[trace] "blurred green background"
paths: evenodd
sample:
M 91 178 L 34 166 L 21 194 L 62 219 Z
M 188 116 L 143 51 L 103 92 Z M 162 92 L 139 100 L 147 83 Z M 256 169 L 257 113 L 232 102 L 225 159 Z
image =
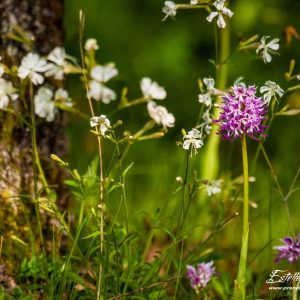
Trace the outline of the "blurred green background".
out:
M 168 96 L 163 104 L 176 116 L 176 124 L 163 139 L 134 144 L 124 165 L 134 160 L 135 164 L 129 175 L 127 187 L 130 214 L 135 217 L 142 211 L 153 212 L 160 207 L 172 196 L 173 206 L 180 205 L 173 193 L 176 188 L 175 177 L 183 174 L 185 154 L 175 143 L 182 138 L 181 131 L 182 127 L 188 130 L 196 123 L 199 109 L 197 79 L 209 76 L 215 77 L 215 67 L 207 60 L 215 58 L 214 27 L 205 20 L 207 12 L 203 10 L 179 11 L 175 20 L 169 19 L 163 22 L 162 8 L 164 0 L 66 0 L 65 5 L 66 48 L 69 54 L 79 57 L 78 34 L 78 15 L 81 8 L 86 15 L 85 38 L 93 37 L 98 40 L 100 47 L 97 58 L 100 63 L 115 62 L 120 74 L 111 85 L 119 94 L 124 86 L 129 87 L 129 99 L 135 99 L 141 95 L 139 83 L 142 77 L 149 76 L 167 89 Z M 241 75 L 248 84 L 262 85 L 267 80 L 273 80 L 285 89 L 289 87 L 284 75 L 292 58 L 296 59 L 296 72 L 300 72 L 300 40 L 294 39 L 288 47 L 283 33 L 286 26 L 291 25 L 300 31 L 300 1 L 272 0 L 241 0 L 230 2 L 230 7 L 234 12 L 234 16 L 230 21 L 232 55 L 229 64 L 229 74 L 228 87 Z M 260 155 L 255 173 L 256 181 L 252 186 L 251 197 L 259 207 L 251 210 L 252 228 L 252 243 L 256 251 L 264 246 L 271 237 L 278 245 L 278 238 L 290 232 L 283 205 L 274 187 L 274 183 L 264 159 Z M 267 139 L 266 147 L 283 188 L 287 192 L 300 164 L 300 116 L 276 118 Z M 82 171 L 86 170 L 87 166 L 96 154 L 96 144 L 92 135 L 88 134 L 89 124 L 71 117 L 68 129 L 70 141 L 70 152 L 69 159 L 72 165 Z M 235 51 L 240 38 L 246 39 L 256 34 L 281 38 L 280 55 L 275 55 L 271 63 L 266 65 L 252 51 L 248 53 Z M 220 148 L 221 166 L 220 178 L 228 175 L 233 178 L 242 174 L 242 167 L 239 142 L 223 141 Z M 123 113 L 114 118 L 124 120 L 125 127 L 133 130 L 142 126 L 147 119 L 147 108 L 142 106 Z M 70 79 L 67 83 L 72 96 L 78 107 L 87 111 L 86 100 L 78 79 Z M 289 204 L 296 230 L 300 231 L 299 209 L 300 193 L 296 192 L 290 197 Z M 293 107 L 300 107 L 300 93 L 286 94 L 280 104 L 290 103 Z M 234 226 L 227 230 L 236 241 L 237 246 L 240 242 L 239 226 Z M 204 209 L 199 203 L 194 203 L 189 222 L 197 222 L 197 209 Z M 256 141 L 250 141 L 250 162 L 254 157 L 257 145 Z M 107 113 L 115 107 L 116 103 L 101 107 L 101 112 Z M 192 164 L 195 169 L 201 169 L 199 157 L 195 157 Z M 224 249 L 228 246 L 225 240 L 220 238 Z M 109 156 L 111 150 L 107 147 L 105 156 Z M 266 252 L 262 259 L 271 259 Z M 272 215 L 268 217 L 268 211 L 272 206 Z

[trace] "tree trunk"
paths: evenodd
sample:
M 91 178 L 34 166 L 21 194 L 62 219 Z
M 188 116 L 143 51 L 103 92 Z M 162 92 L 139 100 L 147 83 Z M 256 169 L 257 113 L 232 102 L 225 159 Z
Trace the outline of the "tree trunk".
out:
M 8 275 L 20 264 L 20 253 L 30 253 L 31 248 L 17 241 L 18 238 L 30 245 L 30 233 L 36 224 L 32 201 L 28 196 L 32 194 L 33 180 L 33 167 L 30 131 L 26 126 L 22 125 L 14 115 L 0 111 L 0 243 L 0 256 L 1 254 L 1 241 L 3 237 L 2 255 L 0 263 L 0 284 L 6 277 L 7 290 L 13 286 L 12 280 Z M 1 27 L 0 54 L 2 58 L 2 62 L 9 66 L 19 65 L 21 59 L 29 50 L 42 55 L 46 55 L 56 46 L 61 46 L 63 42 L 63 0 L 0 0 L 0 21 Z M 64 175 L 50 162 L 49 157 L 52 152 L 62 157 L 66 151 L 66 141 L 64 130 L 66 121 L 64 113 L 60 113 L 56 117 L 55 121 L 50 123 L 44 121 L 37 129 L 37 139 L 40 156 L 49 184 L 54 183 L 58 186 L 56 191 L 58 196 L 57 201 L 58 206 L 64 209 L 67 205 L 67 193 L 62 190 L 59 183 Z M 11 39 L 11 34 L 21 30 L 29 36 L 34 37 L 33 49 L 29 49 L 25 46 Z M 50 217 L 43 211 L 43 229 L 45 237 L 53 225 L 50 225 Z M 18 101 L 14 101 L 14 110 L 24 115 L 24 110 Z

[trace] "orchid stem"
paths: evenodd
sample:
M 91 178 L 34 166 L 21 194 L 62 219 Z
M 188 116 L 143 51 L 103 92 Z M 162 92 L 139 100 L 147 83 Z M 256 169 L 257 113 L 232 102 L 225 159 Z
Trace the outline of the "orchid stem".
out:
M 247 258 L 248 248 L 249 226 L 249 182 L 248 161 L 246 137 L 247 136 L 243 136 L 241 141 L 242 147 L 243 170 L 244 180 L 244 190 L 243 213 L 243 223 L 242 244 L 241 249 L 239 266 L 237 278 L 234 293 L 234 299 L 239 299 L 246 300 L 246 278 Z

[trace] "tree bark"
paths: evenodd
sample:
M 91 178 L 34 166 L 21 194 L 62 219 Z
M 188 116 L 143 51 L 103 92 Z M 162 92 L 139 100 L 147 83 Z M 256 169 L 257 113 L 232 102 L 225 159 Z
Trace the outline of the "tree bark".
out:
M 15 269 L 20 262 L 20 253 L 29 252 L 31 247 L 27 247 L 16 241 L 15 237 L 19 238 L 29 245 L 30 241 L 30 232 L 35 224 L 31 201 L 26 196 L 32 194 L 33 184 L 33 168 L 30 130 L 19 122 L 17 118 L 11 114 L 0 111 L 0 242 L 3 236 L 3 245 L 0 269 L 0 280 Z M 63 0 L 0 0 L 0 34 L 0 54 L 3 63 L 9 66 L 18 66 L 22 58 L 29 50 L 42 55 L 46 55 L 54 48 L 63 44 Z M 62 157 L 66 152 L 66 139 L 64 131 L 66 122 L 65 113 L 59 113 L 53 123 L 43 122 L 37 129 L 37 138 L 39 151 L 48 182 L 55 183 L 58 187 L 56 191 L 58 196 L 57 203 L 64 210 L 67 206 L 67 194 L 59 184 L 63 177 L 62 172 L 51 163 L 49 157 L 52 152 Z M 20 29 L 34 40 L 32 49 L 11 39 L 11 34 Z M 46 237 L 51 222 L 50 217 L 44 212 L 45 216 L 43 218 L 44 230 Z M 19 113 L 24 115 L 24 109 L 20 103 L 14 100 L 13 109 Z

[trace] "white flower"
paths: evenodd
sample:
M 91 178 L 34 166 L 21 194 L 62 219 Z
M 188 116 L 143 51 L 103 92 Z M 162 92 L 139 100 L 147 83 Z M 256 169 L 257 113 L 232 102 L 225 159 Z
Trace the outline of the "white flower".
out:
M 210 78 L 204 78 L 203 81 L 206 86 L 208 91 L 210 91 L 214 93 L 215 91 L 215 87 L 214 89 L 215 84 L 215 80 L 213 78 L 209 77 Z
M 57 47 L 52 50 L 48 56 L 48 59 L 51 63 L 48 64 L 48 69 L 45 73 L 45 76 L 50 77 L 52 77 L 57 80 L 63 80 L 64 78 L 64 68 L 67 64 L 66 59 L 66 53 L 64 48 L 60 47 Z
M 18 96 L 15 92 L 16 91 L 11 82 L 8 81 L 2 78 L 0 78 L 0 109 L 3 109 L 7 107 L 10 99 L 14 101 L 15 100 L 19 97 Z
M 207 90 L 207 93 L 201 94 L 198 95 L 198 100 L 199 102 L 204 104 L 209 107 L 212 105 L 212 100 L 211 95 L 217 94 L 216 93 L 216 89 L 214 88 L 215 82 L 213 78 L 205 78 L 204 77 L 203 82 L 206 86 Z
M 104 103 L 107 104 L 116 99 L 116 93 L 112 90 L 106 87 L 104 84 L 112 78 L 118 75 L 118 71 L 114 66 L 113 64 L 109 64 L 105 66 L 102 66 L 98 65 L 93 68 L 92 67 L 91 74 L 90 74 L 92 79 L 94 79 L 89 82 L 89 87 L 88 96 L 98 101 L 100 100 Z
M 199 103 L 203 103 L 204 105 L 208 106 L 208 107 L 212 105 L 212 100 L 211 95 L 210 93 L 206 93 L 204 94 L 200 94 L 198 95 L 198 99 Z
M 0 68 L 0 76 L 1 78 L 4 73 L 4 69 L 1 65 Z
M 194 150 L 195 153 L 197 153 L 197 149 L 201 148 L 203 145 L 202 136 L 200 131 L 195 128 L 194 128 L 186 134 L 183 138 L 184 140 L 183 145 L 183 149 L 187 150 L 191 149 L 192 150 Z M 192 151 L 191 151 L 191 155 L 192 155 Z
M 163 19 L 165 19 L 170 16 L 173 17 L 175 17 L 177 12 L 176 9 L 176 4 L 172 1 L 165 1 L 164 4 L 164 8 L 163 6 L 162 12 L 166 14 L 166 17 Z
M 219 180 L 211 180 L 206 183 L 206 188 L 208 196 L 209 196 L 220 193 L 221 191 L 221 185 L 223 181 L 222 179 L 217 179 Z
M 68 92 L 65 90 L 61 88 L 59 88 L 55 93 L 54 97 L 55 101 L 57 101 L 61 102 L 65 105 L 69 107 L 72 107 L 73 105 L 72 99 L 69 96 Z
M 148 99 L 152 99 L 161 100 L 165 99 L 167 95 L 167 93 L 163 87 L 159 86 L 157 82 L 151 80 L 150 78 L 146 77 L 141 80 L 140 86 L 144 97 Z
M 89 86 L 88 97 L 89 97 L 97 101 L 101 100 L 103 103 L 108 104 L 112 101 L 115 100 L 116 100 L 116 93 L 112 90 L 106 87 L 106 86 L 99 82 L 94 80 L 93 80 L 89 82 Z
M 102 66 L 98 65 L 92 68 L 91 71 L 91 78 L 99 82 L 104 83 L 108 82 L 110 79 L 118 75 L 118 71 L 114 66 L 113 64 L 107 64 L 109 65 Z
M 210 15 L 206 18 L 208 22 L 212 22 L 214 18 L 218 16 L 217 22 L 217 26 L 220 28 L 225 28 L 226 26 L 226 24 L 223 15 L 225 15 L 231 18 L 233 16 L 233 12 L 225 6 L 225 2 L 227 1 L 218 0 L 213 3 L 213 4 L 217 11 L 214 11 L 210 13 Z
M 47 120 L 46 121 L 50 122 L 54 120 L 57 109 L 53 100 L 53 91 L 45 87 L 40 87 L 37 92 L 37 93 L 34 98 L 35 114 L 39 116 L 40 118 L 44 118 Z
M 190 0 L 190 4 L 193 5 L 197 5 L 198 4 L 198 0 Z
M 266 104 L 269 104 L 273 96 L 274 97 L 276 98 L 276 93 L 280 98 L 284 94 L 284 90 L 277 84 L 274 82 L 270 81 L 266 81 L 264 87 L 263 85 L 260 89 L 260 91 L 263 95 L 263 99 Z
M 272 58 L 271 54 L 269 53 L 270 51 L 273 55 L 274 54 L 278 53 L 276 52 L 279 48 L 279 43 L 280 39 L 278 38 L 272 39 L 271 41 L 267 42 L 267 40 L 271 37 L 267 36 L 263 36 L 261 39 L 260 45 L 257 47 L 256 52 L 258 54 L 262 56 L 264 63 L 268 63 L 271 62 Z
M 202 124 L 201 123 L 199 127 L 202 128 L 202 131 L 203 129 L 208 136 L 210 134 L 212 129 L 212 125 L 211 125 L 213 121 L 210 114 L 210 110 L 208 108 L 203 114 L 202 118 L 204 122 Z
M 92 117 L 90 120 L 90 126 L 93 127 L 99 126 L 100 131 L 101 135 L 103 135 L 104 136 L 106 131 L 110 128 L 110 122 L 106 115 L 99 115 L 101 116 Z
M 175 118 L 173 114 L 168 112 L 166 108 L 162 106 L 157 105 L 154 101 L 150 101 L 147 105 L 148 112 L 150 116 L 156 123 L 160 125 L 160 124 L 165 128 L 170 127 L 174 127 L 175 123 Z
M 21 64 L 21 65 L 18 70 L 18 76 L 22 79 L 24 79 L 28 77 L 31 81 L 32 83 L 36 85 L 41 84 L 44 82 L 44 77 L 39 73 L 44 73 L 48 68 L 47 62 L 43 59 L 41 59 L 39 55 L 33 53 L 29 53 L 22 59 Z
M 85 46 L 84 46 L 86 51 L 95 51 L 99 49 L 99 46 L 96 39 L 94 38 L 90 38 L 86 40 Z

